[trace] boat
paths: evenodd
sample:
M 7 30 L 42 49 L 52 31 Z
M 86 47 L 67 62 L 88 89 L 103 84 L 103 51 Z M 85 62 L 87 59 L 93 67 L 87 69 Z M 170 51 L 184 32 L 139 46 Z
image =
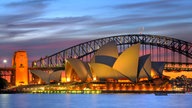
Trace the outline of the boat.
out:
M 169 95 L 165 92 L 155 92 L 154 94 L 157 96 L 166 96 Z

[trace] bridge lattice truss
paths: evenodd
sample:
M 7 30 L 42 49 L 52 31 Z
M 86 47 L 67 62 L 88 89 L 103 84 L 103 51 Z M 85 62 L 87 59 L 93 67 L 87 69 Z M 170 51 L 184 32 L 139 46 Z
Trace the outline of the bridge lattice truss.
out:
M 119 52 L 123 51 L 127 48 L 136 43 L 141 43 L 141 54 L 139 55 L 151 54 L 152 61 L 158 61 L 167 62 L 167 64 L 178 64 L 176 65 L 184 64 L 188 65 L 192 64 L 192 43 L 177 39 L 168 37 L 155 35 L 141 34 L 132 34 L 128 35 L 121 35 L 109 37 L 102 38 L 90 41 L 76 45 L 61 51 L 49 56 L 47 56 L 38 60 L 34 61 L 32 65 L 38 67 L 64 67 L 65 61 L 65 59 L 70 58 L 76 58 L 80 59 L 84 61 L 89 61 L 92 56 L 93 56 L 95 51 L 96 51 L 103 45 L 113 40 L 116 42 Z

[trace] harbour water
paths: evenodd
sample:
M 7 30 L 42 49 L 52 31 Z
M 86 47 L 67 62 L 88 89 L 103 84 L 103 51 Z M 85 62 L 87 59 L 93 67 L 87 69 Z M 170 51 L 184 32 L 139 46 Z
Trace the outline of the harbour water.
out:
M 153 94 L 0 94 L 0 108 L 192 108 L 192 94 L 186 94 L 169 94 L 166 96 L 156 96 Z

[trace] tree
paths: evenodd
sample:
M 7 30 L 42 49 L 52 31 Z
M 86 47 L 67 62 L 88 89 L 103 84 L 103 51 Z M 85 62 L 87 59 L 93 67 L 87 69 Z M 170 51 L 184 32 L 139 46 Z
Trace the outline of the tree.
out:
M 6 80 L 2 78 L 0 78 L 0 89 L 3 89 L 7 87 L 8 85 L 8 84 L 7 80 Z

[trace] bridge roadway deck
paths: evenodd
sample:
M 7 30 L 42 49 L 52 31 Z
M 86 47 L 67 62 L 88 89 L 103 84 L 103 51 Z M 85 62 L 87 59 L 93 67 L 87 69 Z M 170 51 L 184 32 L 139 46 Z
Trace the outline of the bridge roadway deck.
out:
M 166 62 L 166 66 L 165 66 L 164 70 L 169 71 L 192 71 L 192 63 L 186 63 L 172 62 Z M 29 67 L 28 70 L 45 70 L 43 71 L 48 70 L 56 70 L 54 71 L 59 70 L 65 70 L 65 67 L 61 67 L 57 66 L 58 67 Z M 15 71 L 15 68 L 11 67 L 0 67 L 0 72 L 5 71 L 5 72 L 8 71 Z M 186 67 L 183 67 L 184 66 Z

